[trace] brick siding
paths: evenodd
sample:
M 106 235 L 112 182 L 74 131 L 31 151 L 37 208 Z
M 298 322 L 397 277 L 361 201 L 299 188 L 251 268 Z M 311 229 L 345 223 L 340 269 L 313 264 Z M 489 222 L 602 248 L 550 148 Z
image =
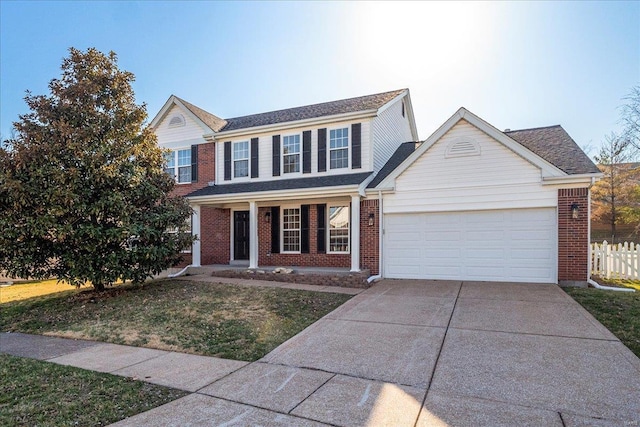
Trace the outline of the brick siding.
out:
M 317 205 L 310 205 L 309 210 L 309 254 L 277 254 L 271 253 L 271 223 L 264 220 L 266 213 L 270 211 L 269 207 L 259 208 L 258 213 L 258 230 L 259 252 L 258 266 L 302 266 L 325 267 L 336 267 L 349 268 L 351 265 L 351 254 L 340 254 L 318 253 L 317 248 Z
M 174 195 L 183 196 L 197 190 L 208 186 L 209 181 L 215 181 L 215 143 L 207 143 L 198 145 L 198 181 L 188 184 L 176 184 L 172 193 Z
M 224 209 L 207 206 L 201 206 L 201 265 L 222 264 L 228 264 L 230 260 L 230 238 L 231 214 L 230 209 Z
M 380 218 L 378 204 L 378 199 L 374 200 L 365 200 L 361 201 L 360 230 L 360 265 L 361 269 L 366 269 L 370 271 L 373 276 L 379 274 L 379 220 Z M 369 226 L 369 215 L 374 214 L 374 221 L 373 225 Z
M 588 226 L 589 222 L 588 211 L 589 190 L 585 188 L 578 188 L 574 189 L 558 189 L 558 282 L 586 282 L 588 275 L 589 238 L 588 233 Z M 571 207 L 574 203 L 578 205 L 579 215 L 577 219 L 572 218 Z

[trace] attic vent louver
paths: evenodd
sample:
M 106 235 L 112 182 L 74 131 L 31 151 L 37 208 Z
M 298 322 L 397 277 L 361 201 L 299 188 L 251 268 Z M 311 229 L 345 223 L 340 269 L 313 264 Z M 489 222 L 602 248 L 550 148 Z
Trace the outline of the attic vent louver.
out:
M 185 120 L 183 116 L 179 114 L 172 116 L 169 122 L 169 127 L 178 127 L 185 126 Z
M 460 140 L 454 141 L 449 144 L 445 153 L 445 158 L 449 158 L 471 156 L 478 156 L 481 154 L 480 150 L 480 146 L 475 142 L 470 140 L 464 139 L 466 140 Z

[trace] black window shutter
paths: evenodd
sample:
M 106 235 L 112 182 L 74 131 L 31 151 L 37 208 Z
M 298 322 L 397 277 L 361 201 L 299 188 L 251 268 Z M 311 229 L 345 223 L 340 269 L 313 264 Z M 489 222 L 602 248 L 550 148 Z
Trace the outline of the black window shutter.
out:
M 303 131 L 302 159 L 303 173 L 311 173 L 311 131 Z
M 280 253 L 280 223 L 279 219 L 280 207 L 271 207 L 271 253 Z
M 361 123 L 356 123 L 351 125 L 352 139 L 352 169 L 361 168 Z
M 280 135 L 275 135 L 272 137 L 273 145 L 273 152 L 272 150 L 273 158 L 273 176 L 280 176 Z
M 326 153 L 327 149 L 326 142 L 327 128 L 318 129 L 318 172 L 326 172 Z
M 231 168 L 232 164 L 231 157 L 231 143 L 232 142 L 228 141 L 224 143 L 224 180 L 231 180 Z
M 191 172 L 192 176 L 191 177 L 191 181 L 193 182 L 197 182 L 198 180 L 198 145 L 192 145 L 191 148 L 191 163 L 192 161 L 191 168 L 192 166 Z
M 310 205 L 301 205 L 301 253 L 309 253 L 309 211 Z
M 327 204 L 317 204 L 317 220 L 318 224 L 317 233 L 317 253 L 326 253 L 326 208 Z
M 259 176 L 258 157 L 258 138 L 252 138 L 251 141 L 251 148 L 250 146 L 251 154 L 251 178 L 255 178 Z

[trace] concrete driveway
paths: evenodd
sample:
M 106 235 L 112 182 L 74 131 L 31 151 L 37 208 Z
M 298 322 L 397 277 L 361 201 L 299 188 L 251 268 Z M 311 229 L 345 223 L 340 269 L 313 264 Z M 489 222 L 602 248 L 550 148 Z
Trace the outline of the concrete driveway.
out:
M 123 425 L 166 424 L 254 425 L 423 426 L 602 426 L 637 425 L 640 418 L 640 360 L 556 285 L 386 280 L 377 284 L 280 346 L 257 363 L 249 364 L 181 399 L 119 423 Z

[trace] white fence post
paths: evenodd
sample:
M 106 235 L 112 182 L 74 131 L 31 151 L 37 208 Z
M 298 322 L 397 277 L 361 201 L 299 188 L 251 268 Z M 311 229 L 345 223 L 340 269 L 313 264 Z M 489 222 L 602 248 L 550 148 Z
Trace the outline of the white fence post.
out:
M 606 240 L 600 245 L 594 242 L 590 247 L 591 251 L 590 255 L 592 262 L 592 274 L 598 275 L 607 278 L 615 277 L 616 278 L 640 280 L 640 244 L 628 243 L 614 245 L 610 245 Z

